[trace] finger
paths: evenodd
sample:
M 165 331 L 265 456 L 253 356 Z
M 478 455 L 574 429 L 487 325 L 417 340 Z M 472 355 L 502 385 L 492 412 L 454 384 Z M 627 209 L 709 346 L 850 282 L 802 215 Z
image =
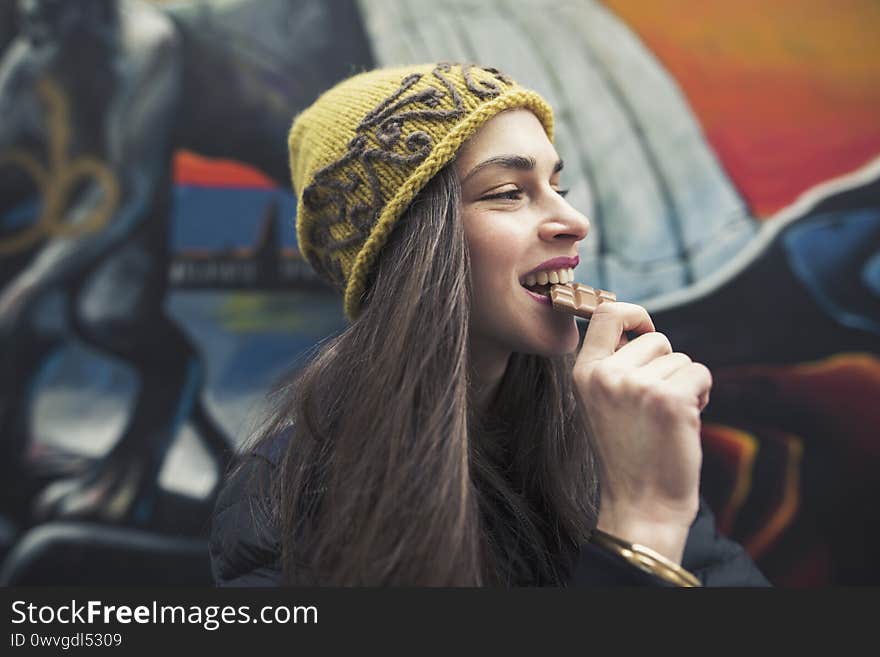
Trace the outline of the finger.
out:
M 642 372 L 648 377 L 656 379 L 665 379 L 669 377 L 678 370 L 689 365 L 694 361 L 686 354 L 679 352 L 674 352 L 660 356 L 649 362 L 641 367 Z
M 657 331 L 643 334 L 618 349 L 613 356 L 613 362 L 617 365 L 624 368 L 632 368 L 644 366 L 659 358 L 672 353 L 672 347 L 667 337 Z
M 712 378 L 710 370 L 704 365 L 700 363 L 692 363 L 675 371 L 666 379 L 671 386 L 679 390 L 682 394 L 693 397 L 702 408 L 708 401 L 708 397 L 712 384 Z
M 637 334 L 641 334 L 654 331 L 654 325 L 646 310 L 640 306 L 623 302 L 604 302 L 597 307 L 591 318 L 584 340 L 583 346 L 578 356 L 578 361 L 591 362 L 605 358 L 614 353 L 624 331 L 632 331 Z

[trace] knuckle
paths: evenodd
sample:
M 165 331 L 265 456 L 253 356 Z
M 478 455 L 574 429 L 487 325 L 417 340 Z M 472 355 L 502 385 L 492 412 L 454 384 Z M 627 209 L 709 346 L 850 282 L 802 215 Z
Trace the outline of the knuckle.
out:
M 595 366 L 590 373 L 590 383 L 599 390 L 607 392 L 614 390 L 619 386 L 622 378 L 621 372 L 615 367 L 606 361 L 602 361 Z
M 598 364 L 595 362 L 588 362 L 584 363 L 580 362 L 576 362 L 572 372 L 573 378 L 577 381 L 587 383 L 592 377 Z
M 646 335 L 657 336 L 653 338 L 658 344 L 658 345 L 664 354 L 669 354 L 673 352 L 673 348 L 669 339 L 665 334 L 658 332 L 654 332 Z
M 665 334 L 655 331 L 653 332 L 645 333 L 639 336 L 636 339 L 644 343 L 663 355 L 667 355 L 673 353 L 673 351 L 670 340 Z
M 682 352 L 672 352 L 672 356 L 684 363 L 691 363 L 692 361 L 690 356 Z
M 713 382 L 713 379 L 711 371 L 707 366 L 702 363 L 695 362 L 691 365 L 698 370 L 706 381 L 708 386 L 711 386 Z

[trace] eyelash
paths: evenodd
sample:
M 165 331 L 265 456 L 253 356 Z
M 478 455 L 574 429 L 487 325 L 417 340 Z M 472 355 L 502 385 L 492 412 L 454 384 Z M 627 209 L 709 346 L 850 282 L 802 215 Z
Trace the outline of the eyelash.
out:
M 507 199 L 508 200 L 519 200 L 519 196 L 523 193 L 519 190 L 510 190 L 512 191 L 489 195 L 482 197 L 481 200 Z M 564 189 L 566 190 L 556 190 L 556 193 L 560 195 L 563 199 L 566 197 L 570 190 Z

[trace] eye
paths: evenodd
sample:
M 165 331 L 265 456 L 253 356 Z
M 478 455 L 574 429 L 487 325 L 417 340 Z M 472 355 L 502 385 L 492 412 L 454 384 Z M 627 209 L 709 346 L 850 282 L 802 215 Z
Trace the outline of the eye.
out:
M 484 196 L 479 200 L 492 200 L 499 199 L 516 200 L 520 200 L 522 193 L 520 190 L 516 189 L 503 192 Z
M 494 200 L 498 199 L 515 200 L 520 200 L 522 194 L 522 190 L 511 190 L 509 191 L 483 196 L 480 200 Z M 570 190 L 566 189 L 562 190 L 553 190 L 564 199 L 567 196 Z

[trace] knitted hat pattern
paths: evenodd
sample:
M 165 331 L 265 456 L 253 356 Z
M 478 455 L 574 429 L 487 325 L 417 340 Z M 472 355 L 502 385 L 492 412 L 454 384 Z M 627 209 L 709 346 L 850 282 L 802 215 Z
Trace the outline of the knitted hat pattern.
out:
M 553 113 L 547 102 L 535 92 L 524 88 L 495 68 L 443 62 L 409 67 L 377 69 L 349 77 L 321 95 L 312 105 L 296 117 L 288 137 L 292 183 L 298 197 L 296 229 L 300 252 L 316 271 L 344 294 L 344 312 L 352 322 L 358 316 L 368 277 L 387 238 L 410 202 L 432 177 L 454 158 L 459 148 L 483 124 L 503 110 L 526 107 L 538 117 L 551 141 L 553 137 Z

